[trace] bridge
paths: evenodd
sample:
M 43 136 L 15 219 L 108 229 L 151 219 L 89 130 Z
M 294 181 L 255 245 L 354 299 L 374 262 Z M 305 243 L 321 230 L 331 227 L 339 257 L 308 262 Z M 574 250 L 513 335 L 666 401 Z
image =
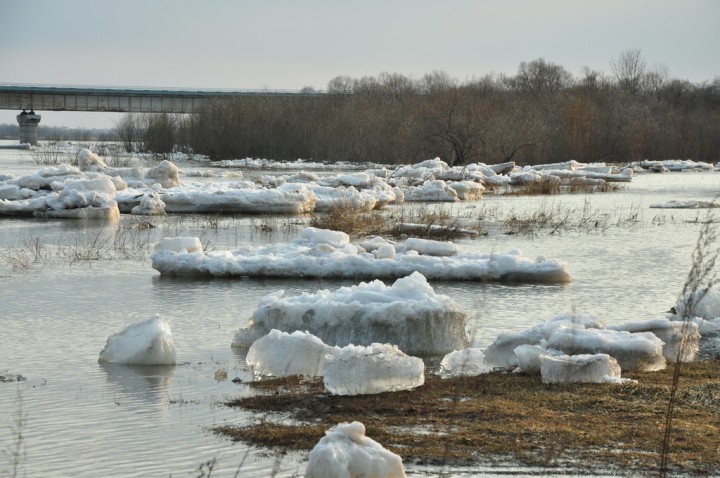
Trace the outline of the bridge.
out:
M 131 112 L 144 113 L 196 113 L 205 105 L 218 100 L 247 96 L 319 96 L 325 94 L 318 92 L 302 92 L 286 90 L 221 90 L 201 89 L 197 90 L 107 87 L 22 85 L 0 84 L 0 109 L 23 110 L 16 118 L 20 126 L 20 143 L 37 144 L 37 127 L 42 117 L 35 111 Z

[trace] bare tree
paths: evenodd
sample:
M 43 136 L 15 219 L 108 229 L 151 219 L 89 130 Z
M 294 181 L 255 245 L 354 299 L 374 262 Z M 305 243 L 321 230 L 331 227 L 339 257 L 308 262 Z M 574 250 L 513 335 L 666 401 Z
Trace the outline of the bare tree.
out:
M 646 69 L 646 64 L 642 56 L 640 49 L 630 49 L 620 54 L 620 56 L 611 60 L 610 65 L 613 73 L 617 79 L 620 86 L 628 93 L 634 96 L 640 93 Z

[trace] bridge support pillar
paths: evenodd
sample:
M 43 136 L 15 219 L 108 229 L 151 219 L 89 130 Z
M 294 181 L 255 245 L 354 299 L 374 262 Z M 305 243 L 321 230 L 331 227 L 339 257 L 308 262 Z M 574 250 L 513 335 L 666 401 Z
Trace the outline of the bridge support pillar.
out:
M 19 139 L 20 143 L 27 143 L 33 145 L 37 145 L 38 131 L 37 127 L 42 117 L 33 111 L 27 112 L 24 109 L 16 118 L 18 122 L 20 131 L 20 137 Z

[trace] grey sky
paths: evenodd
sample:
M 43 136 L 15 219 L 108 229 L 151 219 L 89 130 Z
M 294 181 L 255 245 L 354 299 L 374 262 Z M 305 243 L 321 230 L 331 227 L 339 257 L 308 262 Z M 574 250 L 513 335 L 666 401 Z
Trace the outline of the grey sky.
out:
M 584 65 L 610 74 L 610 60 L 628 49 L 639 48 L 649 66 L 662 63 L 669 68 L 671 76 L 696 82 L 711 80 L 720 74 L 720 1 L 716 0 L 412 0 L 199 1 L 177 0 L 0 0 L 0 83 L 14 83 L 245 89 L 299 89 L 307 85 L 323 90 L 331 78 L 340 75 L 359 77 L 394 72 L 417 78 L 434 70 L 443 70 L 461 81 L 493 73 L 514 74 L 520 62 L 541 58 L 561 65 L 576 76 Z M 43 116 L 42 125 L 111 127 L 116 114 L 38 112 Z M 0 123 L 14 122 L 17 112 L 0 110 Z

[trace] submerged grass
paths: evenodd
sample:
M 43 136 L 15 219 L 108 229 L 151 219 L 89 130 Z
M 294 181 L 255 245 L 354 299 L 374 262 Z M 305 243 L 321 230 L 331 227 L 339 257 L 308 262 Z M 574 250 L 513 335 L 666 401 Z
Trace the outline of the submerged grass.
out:
M 637 379 L 639 383 L 622 385 L 592 384 L 542 384 L 539 377 L 497 372 L 480 376 L 443 379 L 429 375 L 424 385 L 414 390 L 361 396 L 334 396 L 325 392 L 321 379 L 284 378 L 252 383 L 262 394 L 230 401 L 226 405 L 269 414 L 263 422 L 243 427 L 228 425 L 216 427 L 215 432 L 233 439 L 283 452 L 292 450 L 309 452 L 329 428 L 339 423 L 360 420 L 366 425 L 368 435 L 410 463 L 470 466 L 494 460 L 513 459 L 528 465 L 610 471 L 622 475 L 645 475 L 659 471 L 665 412 L 674 370 L 649 373 L 627 373 L 627 377 Z M 677 396 L 673 431 L 669 444 L 669 470 L 685 474 L 718 474 L 720 470 L 720 360 L 685 364 L 682 370 L 682 392 Z

